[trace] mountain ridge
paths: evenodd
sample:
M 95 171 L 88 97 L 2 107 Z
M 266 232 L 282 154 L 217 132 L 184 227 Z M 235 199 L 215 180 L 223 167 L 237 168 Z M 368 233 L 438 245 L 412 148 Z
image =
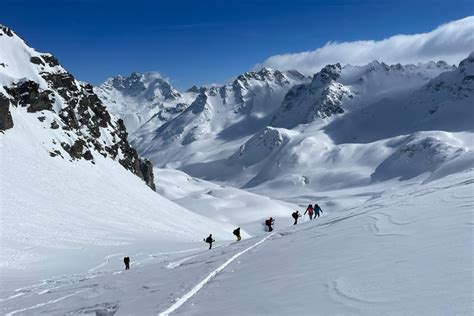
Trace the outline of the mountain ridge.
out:
M 149 187 L 154 189 L 154 184 L 152 166 L 150 161 L 140 158 L 134 148 L 129 144 L 127 131 L 121 120 L 115 120 L 109 113 L 96 94 L 90 84 L 79 82 L 61 66 L 57 58 L 50 54 L 39 53 L 30 47 L 8 27 L 1 26 L 0 30 L 2 46 L 0 50 L 0 58 L 2 66 L 0 77 L 0 101 L 2 108 L 1 130 L 8 135 L 8 130 L 16 127 L 12 118 L 12 110 L 19 115 L 35 115 L 43 128 L 51 130 L 51 139 L 43 142 L 45 148 L 51 157 L 68 158 L 72 161 L 84 159 L 93 163 L 98 155 L 116 160 L 125 168 L 144 180 Z M 22 109 L 26 107 L 26 114 Z

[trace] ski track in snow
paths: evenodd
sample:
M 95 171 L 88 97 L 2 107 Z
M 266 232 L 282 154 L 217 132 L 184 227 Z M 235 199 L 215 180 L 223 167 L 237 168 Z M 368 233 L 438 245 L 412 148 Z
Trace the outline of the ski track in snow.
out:
M 36 305 L 20 309 L 13 311 L 5 315 L 6 316 L 11 316 L 16 314 L 21 313 L 47 305 L 56 303 L 63 300 L 68 298 L 79 293 L 86 291 L 86 289 L 77 291 L 74 292 L 56 299 L 52 300 L 42 303 L 36 304 Z
M 166 268 L 169 269 L 173 269 L 180 266 L 183 263 L 189 260 L 198 256 L 200 255 L 198 254 L 188 257 L 182 259 L 174 262 L 170 262 L 167 266 Z
M 111 270 L 96 271 L 104 267 L 109 263 L 111 258 L 123 255 L 123 252 L 104 256 L 104 261 L 100 264 L 90 269 L 89 268 L 85 274 L 61 275 L 54 278 L 44 280 L 39 283 L 18 288 L 14 290 L 15 294 L 0 299 L 0 302 L 4 302 L 15 299 L 28 294 L 35 295 L 33 294 L 40 295 L 49 294 L 57 292 L 56 290 L 88 280 L 103 276 L 107 274 L 120 274 L 124 271 L 115 269 Z M 5 315 L 12 315 L 29 311 L 33 309 L 58 302 L 68 298 L 78 293 L 87 291 L 89 289 L 86 288 L 53 300 L 51 300 L 18 310 L 12 311 Z M 193 248 L 177 251 L 164 252 L 149 254 L 147 258 L 133 262 L 132 265 L 141 266 L 143 262 L 161 257 L 167 257 L 170 255 L 184 253 L 200 250 L 202 248 Z M 191 257 L 188 257 L 177 262 L 180 262 L 175 267 L 179 266 L 183 262 L 204 253 L 203 251 Z M 223 246 L 218 246 L 218 248 Z
M 194 255 L 187 257 L 181 259 L 173 262 L 167 263 L 169 264 L 165 267 L 168 269 L 172 269 L 176 268 L 180 266 L 185 262 L 191 259 L 199 256 L 203 254 L 208 252 L 208 250 L 204 251 L 202 251 Z M 218 249 L 222 247 L 226 246 L 224 245 L 220 245 L 212 248 L 213 250 Z M 179 251 L 177 252 L 174 253 L 181 253 L 188 252 L 190 251 Z M 196 248 L 196 250 L 200 250 L 200 248 Z M 232 244 L 230 244 L 228 245 L 225 245 L 228 246 Z
M 168 257 L 173 254 L 178 254 L 196 251 L 201 250 L 201 248 L 190 248 L 192 249 L 187 249 L 178 251 L 164 252 L 149 254 L 148 257 L 143 259 L 135 260 L 131 263 L 131 266 L 140 266 L 144 263 L 161 257 Z M 134 255 L 138 257 L 138 254 Z
M 233 256 L 224 263 L 214 270 L 204 279 L 194 287 L 188 292 L 180 298 L 172 305 L 167 309 L 159 314 L 159 316 L 167 316 L 176 310 L 185 303 L 193 296 L 199 292 L 210 280 L 223 270 L 236 259 L 247 252 L 263 243 L 275 233 L 271 233 L 271 234 L 265 237 L 256 243 L 249 247 L 239 252 Z
M 115 257 L 125 255 L 122 253 L 118 253 L 116 254 L 112 254 L 105 257 L 103 262 L 95 267 L 92 268 L 87 271 L 89 272 L 94 272 L 99 269 L 105 266 L 109 263 L 110 259 Z
M 379 300 L 366 298 L 359 295 L 357 293 L 354 289 L 344 287 L 338 280 L 333 280 L 326 285 L 327 290 L 330 297 L 339 302 L 347 306 L 351 306 L 356 307 L 369 305 L 374 304 L 378 304 L 386 302 L 386 300 Z

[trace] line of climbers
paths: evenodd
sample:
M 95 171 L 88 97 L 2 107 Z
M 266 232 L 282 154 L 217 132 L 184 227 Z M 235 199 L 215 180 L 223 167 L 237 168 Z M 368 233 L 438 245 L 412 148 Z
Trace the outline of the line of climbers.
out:
M 312 219 L 313 221 L 313 214 L 315 220 L 318 216 L 319 218 L 323 212 L 319 205 L 317 204 L 313 205 L 309 204 L 306 210 L 303 215 L 309 214 L 308 215 L 311 221 Z M 271 232 L 273 229 L 274 219 L 271 217 L 265 221 L 265 225 L 268 227 L 268 231 Z M 298 223 L 298 219 L 303 216 L 299 213 L 298 209 L 296 211 L 291 214 L 293 215 L 291 215 L 294 220 L 294 224 L 292 225 L 296 225 Z
M 320 216 L 323 212 L 319 205 L 315 203 L 314 208 L 310 203 L 309 205 L 304 213 L 305 216 L 308 213 L 310 220 L 313 220 L 313 214 L 315 219 Z M 273 227 L 275 220 L 271 217 L 264 222 L 267 227 L 269 232 L 273 231 Z M 209 244 L 209 249 L 212 249 L 212 245 L 215 241 L 211 234 L 206 238 L 202 240 Z M 297 209 L 296 211 L 291 214 L 294 220 L 294 225 L 296 225 L 301 215 Z M 241 241 L 240 226 L 233 231 L 233 235 L 236 235 L 237 241 Z M 130 257 L 124 257 L 125 270 L 129 270 Z

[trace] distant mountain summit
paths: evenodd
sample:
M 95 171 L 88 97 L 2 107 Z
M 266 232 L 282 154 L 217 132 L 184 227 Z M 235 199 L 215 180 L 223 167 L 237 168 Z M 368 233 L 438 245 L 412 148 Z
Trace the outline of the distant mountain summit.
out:
M 151 72 L 142 75 L 134 71 L 129 77 L 116 76 L 116 77 L 109 79 L 101 86 L 109 90 L 115 89 L 121 92 L 124 96 L 139 97 L 149 100 L 157 100 L 161 101 L 168 100 L 174 100 L 181 97 L 180 93 L 171 86 L 166 80 L 162 78 L 160 74 Z
M 43 146 L 46 154 L 56 159 L 85 160 L 95 163 L 97 159 L 106 158 L 118 161 L 121 165 L 143 179 L 154 190 L 152 164 L 147 160 L 140 159 L 136 151 L 127 140 L 128 133 L 122 121 L 113 117 L 93 90 L 91 85 L 78 81 L 62 67 L 57 59 L 50 54 L 39 53 L 30 47 L 8 27 L 0 26 L 0 130 L 5 133 L 4 137 L 9 137 L 9 129 L 22 129 L 26 131 L 24 124 L 29 124 L 28 128 Z M 35 134 L 35 130 L 44 132 Z
M 183 111 L 164 123 L 162 117 L 157 114 L 140 127 L 132 136 L 132 142 L 144 152 L 155 152 L 159 146 L 165 146 L 165 150 L 159 154 L 172 155 L 176 154 L 175 150 L 181 146 L 185 146 L 199 141 L 208 142 L 215 140 L 218 142 L 237 137 L 248 136 L 267 126 L 275 109 L 280 105 L 285 95 L 293 86 L 307 82 L 310 79 L 295 71 L 282 71 L 265 68 L 257 72 L 251 71 L 238 76 L 231 82 L 225 85 L 199 88 L 195 87 L 187 94 L 194 97 L 187 107 L 183 107 Z
M 109 79 L 99 86 L 93 89 L 107 107 L 111 113 L 123 119 L 124 123 L 128 130 L 132 133 L 152 117 L 158 115 L 162 121 L 166 121 L 183 111 L 191 102 L 195 95 L 192 93 L 179 93 L 166 79 L 162 78 L 160 74 L 151 72 L 143 74 L 134 72 L 128 77 L 117 76 Z
M 347 65 L 343 67 L 339 64 L 329 65 L 313 76 L 311 83 L 296 87 L 287 94 L 281 106 L 272 119 L 271 126 L 293 128 L 300 124 L 307 124 L 319 119 L 324 119 L 336 114 L 340 114 L 355 107 L 360 107 L 364 104 L 373 103 L 385 98 L 391 98 L 395 96 L 400 96 L 426 83 L 432 78 L 444 72 L 454 70 L 456 66 L 450 66 L 443 62 L 432 62 L 415 65 L 387 65 L 382 62 L 374 61 L 365 66 L 355 66 Z

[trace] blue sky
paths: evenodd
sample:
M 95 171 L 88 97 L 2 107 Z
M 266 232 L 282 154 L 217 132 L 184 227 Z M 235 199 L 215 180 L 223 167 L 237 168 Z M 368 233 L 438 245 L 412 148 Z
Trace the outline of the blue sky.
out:
M 474 14 L 473 0 L 362 0 L 264 1 L 227 0 L 215 1 L 154 1 L 86 0 L 40 1 L 2 0 L 0 14 L 0 22 L 11 27 L 33 47 L 40 51 L 53 53 L 69 71 L 79 79 L 98 85 L 107 78 L 118 74 L 127 75 L 133 71 L 157 71 L 169 78 L 179 88 L 184 89 L 194 84 L 205 84 L 225 81 L 253 67 L 273 55 L 313 50 L 330 41 L 379 40 L 393 35 L 429 32 L 441 24 Z

